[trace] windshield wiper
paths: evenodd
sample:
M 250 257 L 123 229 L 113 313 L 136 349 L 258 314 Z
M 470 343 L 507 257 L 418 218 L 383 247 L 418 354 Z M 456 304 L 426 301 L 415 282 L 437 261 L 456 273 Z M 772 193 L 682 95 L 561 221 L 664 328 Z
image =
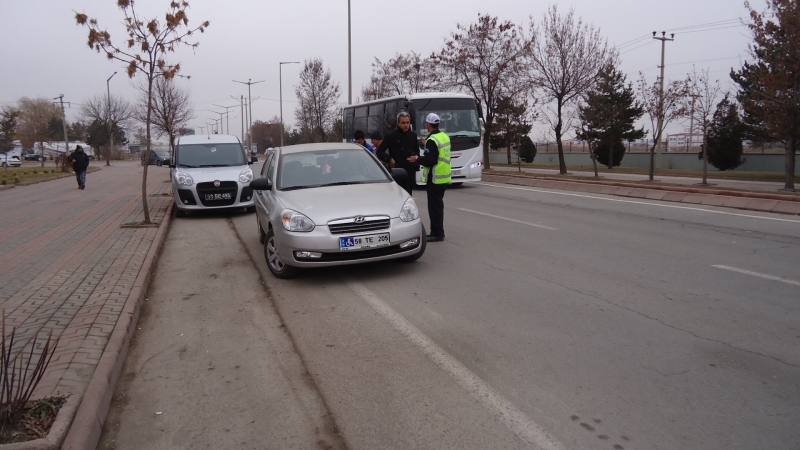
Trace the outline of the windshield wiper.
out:
M 200 165 L 199 167 L 203 168 L 206 167 L 229 167 L 229 165 L 227 164 L 212 164 L 208 165 Z
M 189 165 L 183 164 L 179 164 L 179 167 L 193 168 L 197 168 L 198 166 Z
M 322 185 L 322 187 L 327 186 L 334 186 L 349 185 L 364 184 L 368 182 L 360 181 L 344 181 L 340 182 L 330 183 Z
M 299 186 L 293 186 L 280 189 L 282 191 L 289 191 L 296 190 L 319 187 L 319 185 L 303 185 Z

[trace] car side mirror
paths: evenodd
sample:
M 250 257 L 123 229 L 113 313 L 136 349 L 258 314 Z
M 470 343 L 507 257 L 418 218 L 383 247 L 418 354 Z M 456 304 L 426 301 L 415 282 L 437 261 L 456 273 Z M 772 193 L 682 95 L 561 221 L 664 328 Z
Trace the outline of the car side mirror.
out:
M 261 191 L 267 191 L 272 189 L 272 185 L 271 181 L 267 178 L 258 178 L 250 182 L 249 187 L 254 190 Z
M 392 178 L 395 180 L 407 178 L 408 174 L 406 170 L 402 168 L 392 168 L 391 170 Z
M 251 164 L 259 163 L 258 162 L 258 157 L 256 156 L 252 156 L 251 159 Z
M 175 169 L 174 168 L 177 166 L 174 164 L 169 164 L 169 168 Z

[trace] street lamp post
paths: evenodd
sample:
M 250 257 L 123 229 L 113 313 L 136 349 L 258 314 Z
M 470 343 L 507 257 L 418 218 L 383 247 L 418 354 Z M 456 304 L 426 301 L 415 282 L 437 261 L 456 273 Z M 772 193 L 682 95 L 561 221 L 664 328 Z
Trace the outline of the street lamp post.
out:
M 284 125 L 282 109 L 282 65 L 287 64 L 298 64 L 301 62 L 279 62 L 279 88 L 280 92 L 279 96 L 281 129 L 280 132 L 281 133 L 280 140 L 281 148 L 284 144 Z
M 106 165 L 110 167 L 110 155 L 113 148 L 113 127 L 111 123 L 110 116 L 110 108 L 111 104 L 110 91 L 110 82 L 111 78 L 117 74 L 116 70 L 107 80 L 107 123 L 109 127 L 109 146 L 106 157 Z
M 352 104 L 352 68 L 351 35 L 351 15 L 350 0 L 348 0 L 348 104 Z
M 248 125 L 249 129 L 248 138 L 248 148 L 247 152 L 250 153 L 252 149 L 252 110 L 251 89 L 251 85 L 263 82 L 266 80 L 256 81 L 258 82 L 252 82 L 252 79 L 248 79 L 248 82 L 244 82 L 233 80 L 235 82 L 242 84 L 246 84 L 248 87 L 248 100 L 249 112 Z

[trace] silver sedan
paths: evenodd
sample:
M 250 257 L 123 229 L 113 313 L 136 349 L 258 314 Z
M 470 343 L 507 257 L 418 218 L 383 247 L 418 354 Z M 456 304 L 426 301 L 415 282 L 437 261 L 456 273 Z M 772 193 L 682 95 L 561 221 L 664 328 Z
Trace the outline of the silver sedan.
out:
M 400 169 L 386 170 L 369 150 L 354 144 L 326 143 L 290 146 L 277 149 L 271 153 L 264 165 L 260 176 L 250 183 L 255 192 L 258 230 L 270 271 L 278 278 L 290 278 L 298 273 L 299 268 L 363 263 L 391 259 L 415 261 L 424 253 L 426 245 L 426 232 L 420 219 L 416 202 L 393 179 L 411 175 Z

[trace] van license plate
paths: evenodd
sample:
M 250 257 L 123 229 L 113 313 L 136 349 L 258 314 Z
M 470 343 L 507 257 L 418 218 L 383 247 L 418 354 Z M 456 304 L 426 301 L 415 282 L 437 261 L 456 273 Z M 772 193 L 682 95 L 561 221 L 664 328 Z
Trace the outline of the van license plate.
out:
M 373 248 L 387 246 L 390 244 L 389 233 L 378 234 L 353 237 L 339 237 L 340 245 L 340 250 L 346 251 L 347 250 L 353 250 Z
M 231 198 L 231 194 L 229 191 L 228 193 L 206 194 L 205 195 L 205 200 L 207 201 L 220 200 L 230 200 Z

